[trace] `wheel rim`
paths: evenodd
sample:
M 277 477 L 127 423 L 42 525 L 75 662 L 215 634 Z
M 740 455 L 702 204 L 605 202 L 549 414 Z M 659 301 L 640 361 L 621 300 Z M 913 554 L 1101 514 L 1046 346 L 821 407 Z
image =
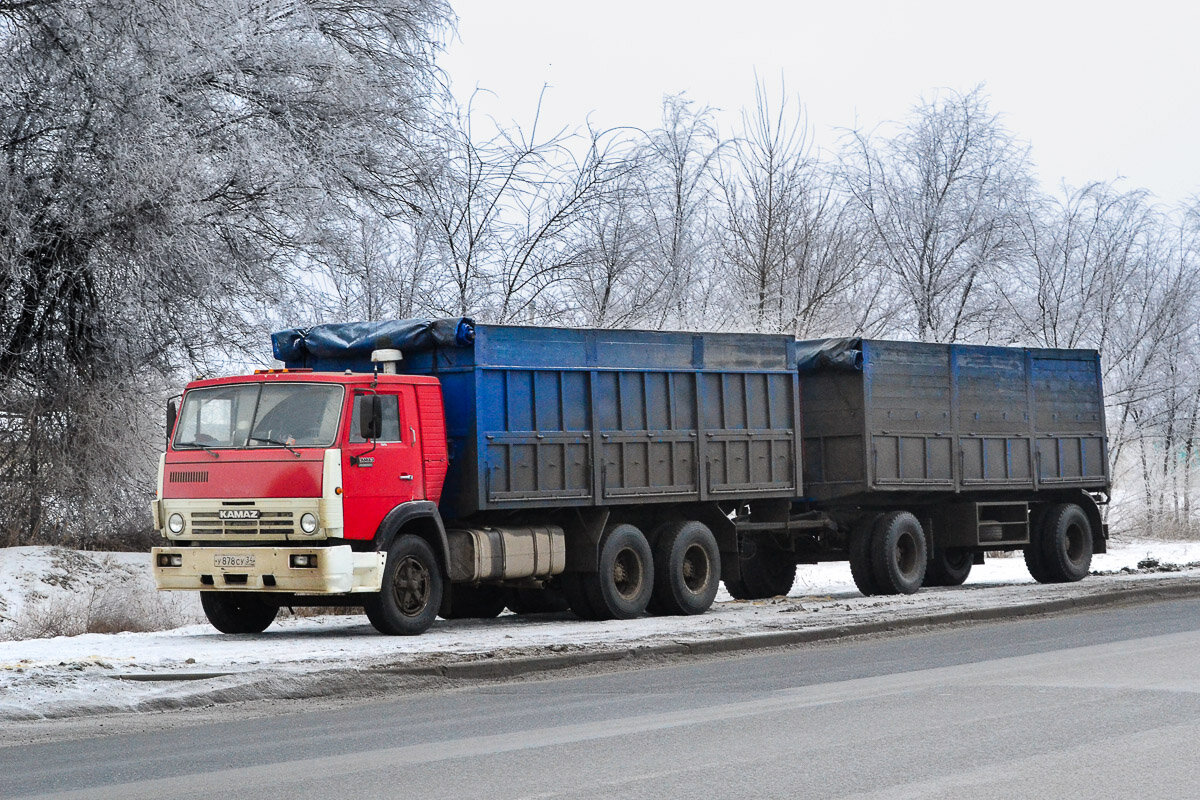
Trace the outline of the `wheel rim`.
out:
M 393 583 L 393 593 L 399 610 L 407 616 L 415 616 L 420 614 L 428 604 L 431 588 L 430 574 L 428 568 L 419 560 L 412 556 L 405 556 L 396 567 Z
M 1067 529 L 1065 535 L 1065 549 L 1068 560 L 1074 564 L 1080 563 L 1084 557 L 1085 553 L 1085 548 L 1084 533 L 1082 527 L 1077 524 L 1072 524 Z
M 895 548 L 896 565 L 900 573 L 906 577 L 912 576 L 916 573 L 918 565 L 917 554 L 918 550 L 916 542 L 912 535 L 907 533 L 898 537 Z
M 708 554 L 704 548 L 697 544 L 693 544 L 686 549 L 682 563 L 682 572 L 683 582 L 687 589 L 693 593 L 698 593 L 707 585 L 711 569 Z
M 618 552 L 614 561 L 612 573 L 613 583 L 619 595 L 627 599 L 635 598 L 639 594 L 643 581 L 644 571 L 642 561 L 637 552 L 630 548 L 624 548 Z

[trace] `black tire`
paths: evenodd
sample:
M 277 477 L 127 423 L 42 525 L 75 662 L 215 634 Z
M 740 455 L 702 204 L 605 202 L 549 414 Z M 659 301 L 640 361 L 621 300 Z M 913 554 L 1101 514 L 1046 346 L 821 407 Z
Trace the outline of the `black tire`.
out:
M 254 634 L 264 632 L 276 618 L 279 608 L 259 594 L 248 592 L 223 592 L 201 591 L 200 596 L 202 608 L 208 620 L 217 630 L 227 634 Z
M 454 584 L 449 587 L 450 595 L 450 604 L 446 619 L 490 619 L 499 616 L 507 605 L 507 594 L 502 587 L 489 585 Z
M 966 548 L 935 548 L 934 553 L 927 566 L 923 586 L 944 586 L 949 587 L 962 585 L 970 574 L 973 564 L 974 553 Z
M 726 589 L 733 598 L 740 600 L 758 600 L 788 594 L 795 581 L 796 565 L 790 554 L 781 549 L 759 541 L 751 540 L 753 548 L 749 557 L 739 558 L 740 578 L 725 581 Z
M 649 544 L 640 530 L 631 524 L 618 524 L 607 527 L 600 540 L 598 572 L 592 573 L 575 573 L 585 595 L 591 615 L 583 618 L 595 620 L 624 619 L 634 618 L 645 613 L 652 593 L 654 577 L 653 558 Z M 579 612 L 572 601 L 572 609 Z
M 876 515 L 863 518 L 852 528 L 848 540 L 848 556 L 852 577 L 856 586 L 863 595 L 870 596 L 880 594 L 880 588 L 874 576 L 871 553 L 872 536 L 877 523 L 884 515 Z
M 379 632 L 389 635 L 417 635 L 428 629 L 438 614 L 444 589 L 444 579 L 436 556 L 428 543 L 415 535 L 403 535 L 396 539 L 389 550 L 380 592 L 366 596 L 364 606 L 368 619 Z
M 1076 582 L 1088 575 L 1094 547 L 1091 526 L 1086 514 L 1078 505 L 1069 503 L 1052 506 L 1040 518 L 1038 549 L 1042 569 L 1049 583 Z
M 915 593 L 923 584 L 927 563 L 927 552 L 924 532 L 917 518 L 907 511 L 894 511 L 883 515 L 876 523 L 871 537 L 870 556 L 873 575 L 880 594 L 887 595 Z
M 570 606 L 565 594 L 561 590 L 551 587 L 538 588 L 520 588 L 510 589 L 507 593 L 506 606 L 518 615 L 524 615 L 544 613 L 560 613 L 569 610 Z
M 651 598 L 648 608 L 652 613 L 664 615 L 693 615 L 703 613 L 711 607 L 720 584 L 720 556 L 716 539 L 708 527 L 697 521 L 668 522 L 658 527 L 654 534 L 653 562 L 655 571 Z
M 582 620 L 597 620 L 605 618 L 592 605 L 589 594 L 585 586 L 589 580 L 595 580 L 595 576 L 591 573 L 569 572 L 563 574 L 560 578 L 560 582 L 564 596 L 571 611 Z

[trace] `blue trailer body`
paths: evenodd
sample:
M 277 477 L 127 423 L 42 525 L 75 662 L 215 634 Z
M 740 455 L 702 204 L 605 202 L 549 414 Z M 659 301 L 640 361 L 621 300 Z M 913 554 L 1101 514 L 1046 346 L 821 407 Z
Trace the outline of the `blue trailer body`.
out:
M 437 376 L 442 384 L 451 462 L 440 508 L 446 519 L 467 519 L 484 513 L 567 507 L 703 503 L 716 501 L 795 497 L 802 491 L 799 464 L 799 402 L 794 339 L 781 335 L 696 333 L 478 325 L 470 336 L 430 338 L 406 350 L 401 372 Z M 289 367 L 370 370 L 369 348 L 392 346 L 393 340 L 359 324 L 349 336 L 336 325 L 276 334 L 276 347 Z M 305 338 L 334 343 L 353 340 L 365 343 L 353 351 L 306 349 Z M 461 331 L 461 326 L 446 324 L 443 329 Z

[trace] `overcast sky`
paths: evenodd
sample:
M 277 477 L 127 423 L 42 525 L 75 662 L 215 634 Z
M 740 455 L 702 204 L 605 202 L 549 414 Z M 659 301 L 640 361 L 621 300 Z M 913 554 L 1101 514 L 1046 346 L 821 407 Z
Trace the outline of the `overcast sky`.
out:
M 1045 188 L 1124 176 L 1124 188 L 1149 188 L 1163 203 L 1175 203 L 1199 192 L 1200 62 L 1195 48 L 1200 29 L 1200 4 L 1189 2 L 967 2 L 960 0 L 805 2 L 676 2 L 613 0 L 581 3 L 570 0 L 450 0 L 459 18 L 459 36 L 441 60 L 460 99 L 477 86 L 495 94 L 478 105 L 501 119 L 529 123 L 543 83 L 549 85 L 542 119 L 550 126 L 577 125 L 590 115 L 595 126 L 655 127 L 663 94 L 685 92 L 696 101 L 722 109 L 721 130 L 731 131 L 739 109 L 753 102 L 754 70 L 777 89 L 780 76 L 805 105 L 818 146 L 836 147 L 837 129 L 901 119 L 919 98 L 942 86 L 965 92 L 981 82 L 1011 131 L 1030 143 Z

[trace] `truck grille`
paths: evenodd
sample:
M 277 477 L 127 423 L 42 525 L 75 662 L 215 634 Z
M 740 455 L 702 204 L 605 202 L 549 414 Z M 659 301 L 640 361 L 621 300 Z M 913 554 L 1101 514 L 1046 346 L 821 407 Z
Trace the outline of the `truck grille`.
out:
M 261 511 L 259 519 L 221 519 L 217 510 L 211 511 L 196 511 L 191 513 L 190 528 L 193 534 L 198 536 L 241 535 L 253 534 L 283 536 L 296 533 L 293 511 Z

